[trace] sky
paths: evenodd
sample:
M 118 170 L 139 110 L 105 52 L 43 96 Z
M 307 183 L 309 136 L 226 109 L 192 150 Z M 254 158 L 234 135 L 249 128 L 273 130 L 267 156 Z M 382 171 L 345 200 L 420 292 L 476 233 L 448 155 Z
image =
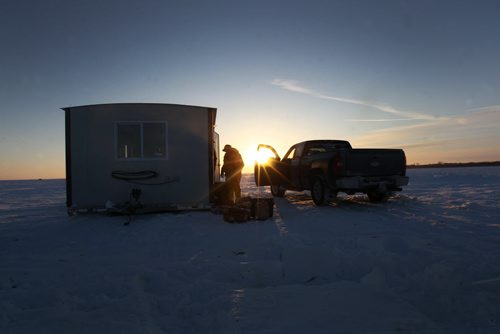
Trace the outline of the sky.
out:
M 402 0 L 380 1 L 360 0 L 332 1 L 214 1 L 48 0 L 42 1 L 0 0 L 0 179 L 64 178 L 65 174 L 64 113 L 62 107 L 102 103 L 131 102 L 174 103 L 218 108 L 216 131 L 220 134 L 221 145 L 230 144 L 240 150 L 246 161 L 246 171 L 252 171 L 254 151 L 259 143 L 272 144 L 282 156 L 292 144 L 308 139 L 347 139 L 355 147 L 404 148 L 409 163 L 488 161 L 500 160 L 500 84 L 499 1 L 406 1 Z

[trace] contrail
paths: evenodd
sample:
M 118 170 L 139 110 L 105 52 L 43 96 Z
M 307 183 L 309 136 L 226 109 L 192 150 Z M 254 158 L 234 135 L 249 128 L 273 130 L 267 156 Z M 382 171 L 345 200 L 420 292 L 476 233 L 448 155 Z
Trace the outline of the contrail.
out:
M 373 108 L 378 110 L 384 112 L 405 117 L 405 120 L 425 120 L 429 121 L 442 120 L 448 119 L 444 117 L 436 117 L 431 115 L 399 110 L 387 104 L 380 103 L 376 103 L 360 100 L 344 98 L 323 94 L 311 89 L 301 86 L 299 82 L 294 80 L 290 80 L 274 79 L 271 84 L 286 90 L 311 96 L 317 98 L 352 104 L 360 105 Z

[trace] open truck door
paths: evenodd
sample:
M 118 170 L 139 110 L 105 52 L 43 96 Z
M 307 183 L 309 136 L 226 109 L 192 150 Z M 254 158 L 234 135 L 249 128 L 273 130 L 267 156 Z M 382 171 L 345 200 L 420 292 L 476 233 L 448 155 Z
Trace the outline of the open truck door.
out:
M 271 145 L 259 144 L 257 148 L 257 158 L 254 167 L 254 172 L 255 184 L 258 186 L 277 186 L 287 184 L 289 179 L 289 167 L 287 164 L 283 164 L 280 157 L 276 151 Z

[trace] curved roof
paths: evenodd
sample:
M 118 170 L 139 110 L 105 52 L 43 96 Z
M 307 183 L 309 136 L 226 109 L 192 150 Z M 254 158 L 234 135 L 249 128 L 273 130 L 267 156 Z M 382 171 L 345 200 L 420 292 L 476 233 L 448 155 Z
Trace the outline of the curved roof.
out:
M 84 108 L 102 106 L 111 106 L 130 105 L 156 105 L 169 106 L 190 107 L 201 108 L 212 109 L 217 110 L 217 108 L 211 107 L 192 105 L 177 104 L 161 103 L 150 103 L 137 102 L 133 102 L 129 103 L 112 103 L 92 104 L 86 105 L 72 106 L 60 108 L 65 111 L 74 108 Z

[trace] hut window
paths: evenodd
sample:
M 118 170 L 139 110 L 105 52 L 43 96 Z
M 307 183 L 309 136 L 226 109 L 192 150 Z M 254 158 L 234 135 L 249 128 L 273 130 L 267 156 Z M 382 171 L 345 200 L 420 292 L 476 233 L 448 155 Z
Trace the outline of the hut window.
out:
M 125 122 L 116 124 L 116 135 L 117 159 L 167 159 L 167 134 L 166 136 L 167 128 L 165 122 Z
M 166 158 L 166 123 L 143 123 L 143 154 L 144 158 Z
M 117 124 L 117 138 L 118 158 L 125 159 L 135 158 L 139 158 L 142 156 L 141 147 L 141 124 Z

